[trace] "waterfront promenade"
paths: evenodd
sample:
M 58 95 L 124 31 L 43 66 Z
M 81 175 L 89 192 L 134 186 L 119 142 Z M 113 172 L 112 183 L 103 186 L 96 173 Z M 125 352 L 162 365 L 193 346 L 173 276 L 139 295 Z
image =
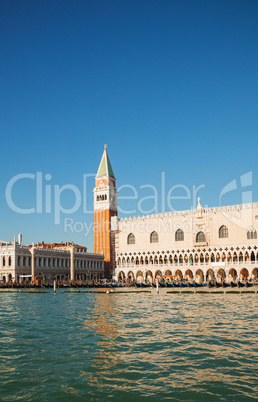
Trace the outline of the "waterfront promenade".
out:
M 146 294 L 146 293 L 154 295 L 160 294 L 164 295 L 169 294 L 207 294 L 205 295 L 214 294 L 258 294 L 258 286 L 254 286 L 251 288 L 205 288 L 171 288 L 173 289 L 165 288 L 159 288 L 158 294 L 156 288 L 142 288 L 140 289 L 135 287 L 113 288 L 105 287 L 107 288 L 91 288 L 87 289 L 79 288 L 70 288 L 65 290 L 64 288 L 57 289 L 57 292 L 62 293 L 80 293 L 105 294 L 110 295 L 115 294 L 119 295 L 136 293 L 141 294 Z M 43 288 L 39 289 L 1 289 L 0 293 L 53 293 L 53 289 L 46 289 Z

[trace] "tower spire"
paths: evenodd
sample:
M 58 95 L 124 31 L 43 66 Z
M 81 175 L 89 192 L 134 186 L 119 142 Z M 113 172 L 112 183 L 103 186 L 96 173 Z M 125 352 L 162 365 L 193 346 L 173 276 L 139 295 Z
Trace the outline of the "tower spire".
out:
M 97 176 L 98 177 L 108 175 L 114 178 L 115 178 L 114 174 L 110 161 L 107 151 L 107 144 L 104 145 L 104 150 L 100 164 L 98 169 Z

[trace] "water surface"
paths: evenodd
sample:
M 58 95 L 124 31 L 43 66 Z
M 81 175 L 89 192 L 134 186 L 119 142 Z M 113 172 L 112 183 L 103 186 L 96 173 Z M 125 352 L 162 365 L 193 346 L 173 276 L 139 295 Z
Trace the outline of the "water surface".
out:
M 258 394 L 257 370 L 258 353 L 257 294 L 159 294 L 116 294 L 68 293 L 28 294 L 18 293 L 0 293 L 0 397 L 2 401 L 69 400 L 146 400 L 150 401 L 165 400 L 208 400 L 213 401 L 222 400 L 243 401 L 256 399 Z

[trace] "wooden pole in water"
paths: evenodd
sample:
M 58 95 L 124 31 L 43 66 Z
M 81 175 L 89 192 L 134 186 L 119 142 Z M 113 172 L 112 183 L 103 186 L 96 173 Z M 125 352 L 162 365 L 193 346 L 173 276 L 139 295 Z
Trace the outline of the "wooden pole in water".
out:
M 56 281 L 54 279 L 54 294 L 56 294 Z
M 159 287 L 158 278 L 156 278 L 156 292 L 158 295 L 159 291 Z

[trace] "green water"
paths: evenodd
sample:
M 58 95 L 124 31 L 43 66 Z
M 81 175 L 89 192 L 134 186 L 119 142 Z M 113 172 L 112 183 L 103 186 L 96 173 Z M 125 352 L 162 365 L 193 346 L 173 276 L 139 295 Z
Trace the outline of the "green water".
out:
M 106 294 L 74 293 L 24 294 L 20 292 L 14 294 L 0 293 L 1 322 L 0 331 L 0 399 L 4 401 L 103 400 L 139 400 L 154 401 L 163 400 L 212 401 L 225 400 L 238 401 L 255 400 L 258 395 L 257 371 L 258 367 L 258 333 L 257 314 L 258 300 L 256 294 L 232 294 L 218 295 L 180 294 L 173 295 L 159 294 Z

